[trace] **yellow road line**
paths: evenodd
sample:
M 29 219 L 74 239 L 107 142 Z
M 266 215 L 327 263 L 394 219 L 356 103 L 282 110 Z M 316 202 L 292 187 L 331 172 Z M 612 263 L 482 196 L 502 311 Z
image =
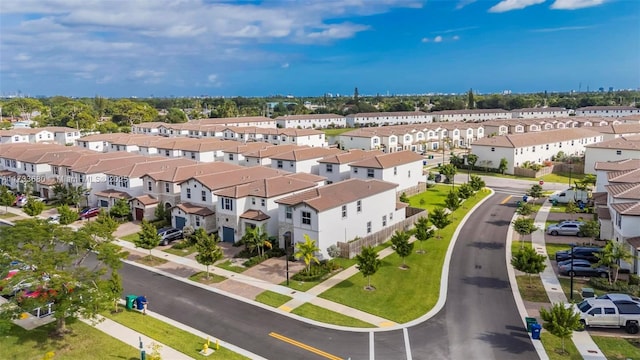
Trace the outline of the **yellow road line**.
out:
M 510 195 L 506 197 L 500 204 L 504 204 L 509 201 L 512 197 L 512 195 Z
M 336 356 L 325 352 L 316 348 L 310 346 L 297 341 L 279 334 L 272 332 L 268 335 L 285 342 L 303 349 L 321 356 L 331 360 L 342 360 L 342 358 Z
M 282 305 L 278 308 L 280 309 L 287 312 L 291 312 L 293 309 L 291 307 L 283 305 Z

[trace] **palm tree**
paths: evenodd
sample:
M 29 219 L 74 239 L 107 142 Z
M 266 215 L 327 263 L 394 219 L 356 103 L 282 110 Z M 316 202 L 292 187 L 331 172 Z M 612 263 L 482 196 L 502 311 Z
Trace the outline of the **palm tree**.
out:
M 271 244 L 268 240 L 268 235 L 265 230 L 264 226 L 258 226 L 251 228 L 247 228 L 242 240 L 249 251 L 257 250 L 258 256 L 262 256 L 264 253 L 264 247 L 266 246 L 270 248 Z
M 305 241 L 302 243 L 298 243 L 294 246 L 296 250 L 293 256 L 297 259 L 303 258 L 306 266 L 306 272 L 309 273 L 312 261 L 319 264 L 319 260 L 315 255 L 315 253 L 320 251 L 320 248 L 316 246 L 316 241 L 311 239 L 308 234 L 304 234 Z

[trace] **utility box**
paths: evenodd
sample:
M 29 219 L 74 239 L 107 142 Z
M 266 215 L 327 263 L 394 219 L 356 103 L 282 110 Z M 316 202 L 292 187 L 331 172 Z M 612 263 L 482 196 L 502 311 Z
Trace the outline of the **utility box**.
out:
M 135 295 L 128 295 L 125 297 L 126 305 L 126 309 L 131 310 L 133 310 L 135 306 L 135 302 L 137 298 L 137 296 Z
M 593 289 L 591 288 L 582 288 L 582 297 L 585 298 L 591 298 L 595 297 L 595 293 Z

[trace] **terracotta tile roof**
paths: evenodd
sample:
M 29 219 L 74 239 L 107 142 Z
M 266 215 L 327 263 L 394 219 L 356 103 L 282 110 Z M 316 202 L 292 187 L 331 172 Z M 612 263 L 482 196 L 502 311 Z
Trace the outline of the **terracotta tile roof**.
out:
M 603 204 L 605 205 L 607 204 L 608 194 L 606 191 L 604 192 L 596 192 L 592 193 L 592 201 L 593 199 L 595 205 Z
M 335 114 L 307 114 L 305 115 L 290 115 L 280 116 L 275 119 L 278 120 L 304 120 L 325 119 L 337 119 L 344 118 L 344 116 Z
M 228 141 L 235 144 L 225 149 L 223 153 L 245 154 L 250 153 L 267 148 L 277 146 L 270 143 L 264 142 L 253 142 L 241 143 L 234 141 Z
M 627 203 L 614 203 L 609 206 L 614 209 L 617 212 L 624 215 L 639 216 L 640 216 L 640 202 L 631 202 Z
M 357 179 L 348 179 L 343 181 L 313 189 L 278 200 L 275 202 L 282 204 L 293 206 L 300 204 L 304 204 L 318 211 L 323 211 L 362 199 L 387 191 L 394 191 L 398 185 L 393 183 L 381 181 L 376 179 L 367 180 Z
M 326 179 L 326 177 L 308 173 L 304 173 L 300 172 L 301 173 L 293 173 L 285 174 L 284 176 L 291 178 L 318 183 L 319 182 L 324 182 Z
M 113 189 L 105 189 L 107 190 L 99 191 L 94 193 L 95 196 L 110 198 L 123 199 L 130 199 L 131 197 L 127 192 L 115 190 Z
M 607 173 L 608 182 L 612 184 L 615 183 L 640 183 L 640 168 L 622 171 L 612 171 Z
M 542 107 L 538 108 L 528 108 L 514 109 L 510 111 L 512 112 L 553 112 L 564 111 L 568 111 L 567 109 L 559 107 Z
M 347 118 L 352 117 L 350 118 L 361 117 L 392 117 L 415 116 L 425 116 L 430 114 L 420 111 L 402 111 L 398 112 L 377 112 L 361 113 L 351 114 L 346 116 Z
M 620 134 L 629 135 L 640 134 L 640 123 L 629 123 L 627 124 L 611 124 L 597 128 L 599 129 L 596 130 L 602 133 L 615 134 Z
M 145 175 L 156 181 L 161 181 L 178 183 L 195 176 L 211 174 L 239 169 L 243 169 L 245 167 L 225 162 L 211 162 L 209 163 L 199 163 L 191 165 L 171 167 L 164 171 L 155 172 L 151 172 Z
M 595 170 L 612 171 L 618 171 L 638 169 L 640 168 L 640 159 L 623 159 L 625 160 L 616 161 L 600 162 L 596 162 L 594 168 Z
M 598 219 L 605 220 L 611 220 L 611 216 L 608 207 L 598 207 L 596 211 Z
M 153 197 L 149 195 L 142 195 L 135 198 L 135 200 L 137 200 L 141 203 L 146 206 L 154 204 L 157 204 L 159 201 Z
M 583 128 L 570 128 L 568 129 L 560 129 L 529 133 L 487 137 L 479 139 L 472 144 L 472 146 L 488 146 L 499 147 L 516 148 L 557 142 L 598 136 L 602 135 L 595 131 Z
M 612 110 L 634 110 L 638 111 L 639 109 L 635 107 L 629 106 L 589 106 L 585 107 L 577 108 L 576 111 L 593 111 Z
M 396 210 L 399 210 L 405 208 L 409 206 L 409 204 L 402 202 L 396 202 Z
M 240 215 L 240 218 L 252 220 L 257 221 L 262 221 L 270 219 L 270 216 L 259 210 L 248 210 L 246 211 Z
M 640 249 L 640 236 L 636 237 L 633 237 L 625 239 L 625 241 L 636 249 Z
M 37 181 L 38 184 L 46 186 L 50 186 L 58 184 L 58 179 L 54 178 L 46 178 L 46 179 L 39 181 Z
M 154 145 L 157 149 L 162 149 L 179 150 L 195 152 L 206 152 L 219 150 L 223 150 L 237 146 L 236 142 L 213 138 L 204 138 L 200 139 L 196 138 L 170 138 L 159 144 Z
M 424 158 L 420 155 L 412 151 L 401 151 L 397 152 L 378 155 L 377 156 L 354 162 L 348 165 L 353 167 L 376 168 L 382 169 L 394 167 L 400 165 L 417 162 L 422 162 Z
M 314 182 L 307 181 L 285 176 L 274 177 L 261 179 L 252 182 L 229 187 L 215 192 L 216 195 L 221 196 L 235 198 L 241 198 L 249 196 L 253 196 L 263 198 L 270 198 L 308 189 L 318 185 Z
M 192 177 L 182 182 L 183 183 L 191 179 L 194 179 L 201 183 L 210 190 L 214 191 L 241 184 L 249 183 L 261 179 L 287 174 L 287 172 L 263 166 L 256 166 L 254 167 L 243 167 L 242 169 L 206 175 L 200 175 Z
M 8 170 L 0 170 L 0 176 L 5 177 L 16 177 L 19 175 L 16 172 Z
M 383 152 L 375 150 L 371 151 L 367 151 L 356 149 L 352 149 L 345 153 L 341 153 L 328 156 L 317 161 L 320 163 L 344 164 L 365 159 L 379 155 L 383 154 Z
M 594 144 L 587 145 L 586 147 L 591 148 L 606 148 L 610 149 L 631 150 L 640 150 L 640 135 L 624 135 L 624 136 Z
M 176 206 L 177 207 L 183 211 L 188 214 L 192 214 L 202 216 L 204 217 L 209 216 L 215 214 L 215 213 L 216 212 L 209 208 L 189 203 L 181 203 Z
M 309 148 L 299 149 L 283 153 L 280 153 L 270 157 L 273 159 L 280 160 L 296 161 L 300 161 L 314 159 L 319 159 L 333 154 L 342 153 L 343 151 L 339 149 L 335 148 L 313 147 Z
M 223 118 L 215 118 L 192 120 L 191 123 L 211 125 L 219 125 L 233 123 L 240 123 L 244 122 L 248 123 L 255 122 L 273 122 L 276 120 L 265 117 L 259 116 L 251 116 L 247 117 L 243 117 Z
M 460 114 L 503 114 L 508 114 L 511 113 L 503 109 L 468 109 L 464 110 L 446 110 L 431 112 L 431 114 L 436 115 Z
M 81 157 L 77 158 L 65 157 L 57 159 L 51 159 L 50 165 L 57 166 L 62 166 L 74 168 L 81 168 L 85 166 L 91 165 L 103 160 L 116 159 L 139 158 L 142 156 L 134 153 L 124 152 L 120 152 L 98 153 L 91 151 L 87 152 L 89 153 L 84 153 Z
M 146 174 L 154 172 L 164 172 L 174 167 L 192 165 L 197 164 L 197 162 L 189 159 L 177 158 L 170 159 L 157 157 L 158 158 L 150 158 L 150 161 L 142 162 L 138 162 L 134 164 L 126 165 L 111 169 L 105 170 L 104 173 L 108 175 L 121 176 L 131 178 L 141 177 Z
M 640 200 L 640 178 L 637 178 L 637 182 L 635 183 L 615 184 L 605 185 L 605 187 L 609 193 L 615 198 L 629 199 Z
M 243 154 L 245 157 L 262 158 L 269 158 L 276 155 L 292 151 L 293 150 L 310 148 L 307 146 L 303 146 L 292 144 L 286 144 L 282 145 L 276 145 L 265 148 L 260 150 L 247 152 Z

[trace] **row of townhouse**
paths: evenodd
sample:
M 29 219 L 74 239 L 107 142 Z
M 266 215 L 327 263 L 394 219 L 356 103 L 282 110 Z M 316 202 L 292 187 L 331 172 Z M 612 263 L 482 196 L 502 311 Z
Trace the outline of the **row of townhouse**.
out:
M 586 147 L 585 156 L 585 173 L 594 174 L 596 173 L 596 164 L 608 161 L 619 161 L 623 159 L 640 159 L 640 128 L 633 134 L 627 134 L 599 143 L 590 145 Z
M 471 144 L 471 152 L 478 156 L 478 165 L 496 169 L 503 158 L 507 160 L 507 167 L 504 173 L 513 174 L 515 167 L 519 167 L 525 163 L 542 164 L 548 161 L 560 151 L 569 156 L 580 156 L 584 154 L 586 146 L 603 141 L 604 137 L 602 133 L 586 128 L 573 128 L 569 129 L 562 129 L 539 132 L 497 136 L 483 138 Z
M 352 127 L 387 126 L 391 125 L 412 124 L 430 123 L 434 121 L 434 117 L 429 113 L 418 111 L 407 111 L 405 112 L 382 112 L 362 113 L 350 114 L 346 116 L 346 127 Z
M 625 123 L 620 119 L 598 118 L 589 117 L 585 118 L 570 117 L 572 118 L 550 118 L 528 119 L 519 119 L 499 121 L 488 121 L 481 124 L 485 129 L 486 136 L 526 133 L 558 129 L 589 127 L 598 127 L 616 125 Z M 640 122 L 634 121 L 637 125 Z
M 608 117 L 616 117 L 616 118 L 636 115 L 640 115 L 640 108 L 636 107 L 628 106 L 589 106 L 576 109 L 574 114 L 577 116 L 585 116 Z
M 275 119 L 278 128 L 303 128 L 301 129 L 310 128 L 343 128 L 347 126 L 347 121 L 345 116 L 329 113 L 331 114 L 318 114 L 296 115 L 290 115 L 280 116 Z
M 352 178 L 333 179 L 329 192 L 322 191 L 318 194 L 330 194 L 339 201 L 335 208 L 322 208 L 290 214 L 302 208 L 278 203 L 281 199 L 330 183 L 325 177 L 309 173 L 325 171 L 332 158 L 348 154 L 337 149 L 315 148 L 298 149 L 274 155 L 271 166 L 257 166 L 245 167 L 225 162 L 204 163 L 182 158 L 151 157 L 127 152 L 98 153 L 81 148 L 44 144 L 1 144 L 0 149 L 0 182 L 16 190 L 30 182 L 45 197 L 53 197 L 52 187 L 59 183 L 81 186 L 86 195 L 81 205 L 94 206 L 108 209 L 120 199 L 129 200 L 135 220 L 152 219 L 155 215 L 157 207 L 161 206 L 171 211 L 172 225 L 178 228 L 189 226 L 219 233 L 224 242 L 237 242 L 248 227 L 264 225 L 271 235 L 280 237 L 280 245 L 284 247 L 284 241 L 301 241 L 305 234 L 317 235 L 325 256 L 327 247 L 342 239 L 319 233 L 318 219 L 331 218 L 353 207 L 353 215 L 341 222 L 340 233 L 350 238 L 367 235 L 404 218 L 404 209 L 396 203 L 397 191 L 415 185 L 423 179 L 421 157 L 411 151 L 388 154 L 373 152 L 372 156 L 352 156 L 350 163 Z M 358 199 L 348 196 L 353 187 L 358 188 Z M 280 223 L 287 223 L 287 231 L 281 231 Z
M 75 142 L 81 135 L 79 131 L 75 129 L 66 127 L 44 127 L 40 128 L 16 128 L 9 130 L 0 130 L 0 144 L 11 143 L 55 143 L 63 145 L 73 145 Z
M 597 217 L 600 224 L 600 238 L 617 242 L 625 245 L 634 257 L 630 263 L 622 262 L 620 267 L 628 269 L 634 274 L 640 274 L 640 158 L 611 161 L 596 162 L 594 168 L 596 175 L 596 188 L 593 194 Z

